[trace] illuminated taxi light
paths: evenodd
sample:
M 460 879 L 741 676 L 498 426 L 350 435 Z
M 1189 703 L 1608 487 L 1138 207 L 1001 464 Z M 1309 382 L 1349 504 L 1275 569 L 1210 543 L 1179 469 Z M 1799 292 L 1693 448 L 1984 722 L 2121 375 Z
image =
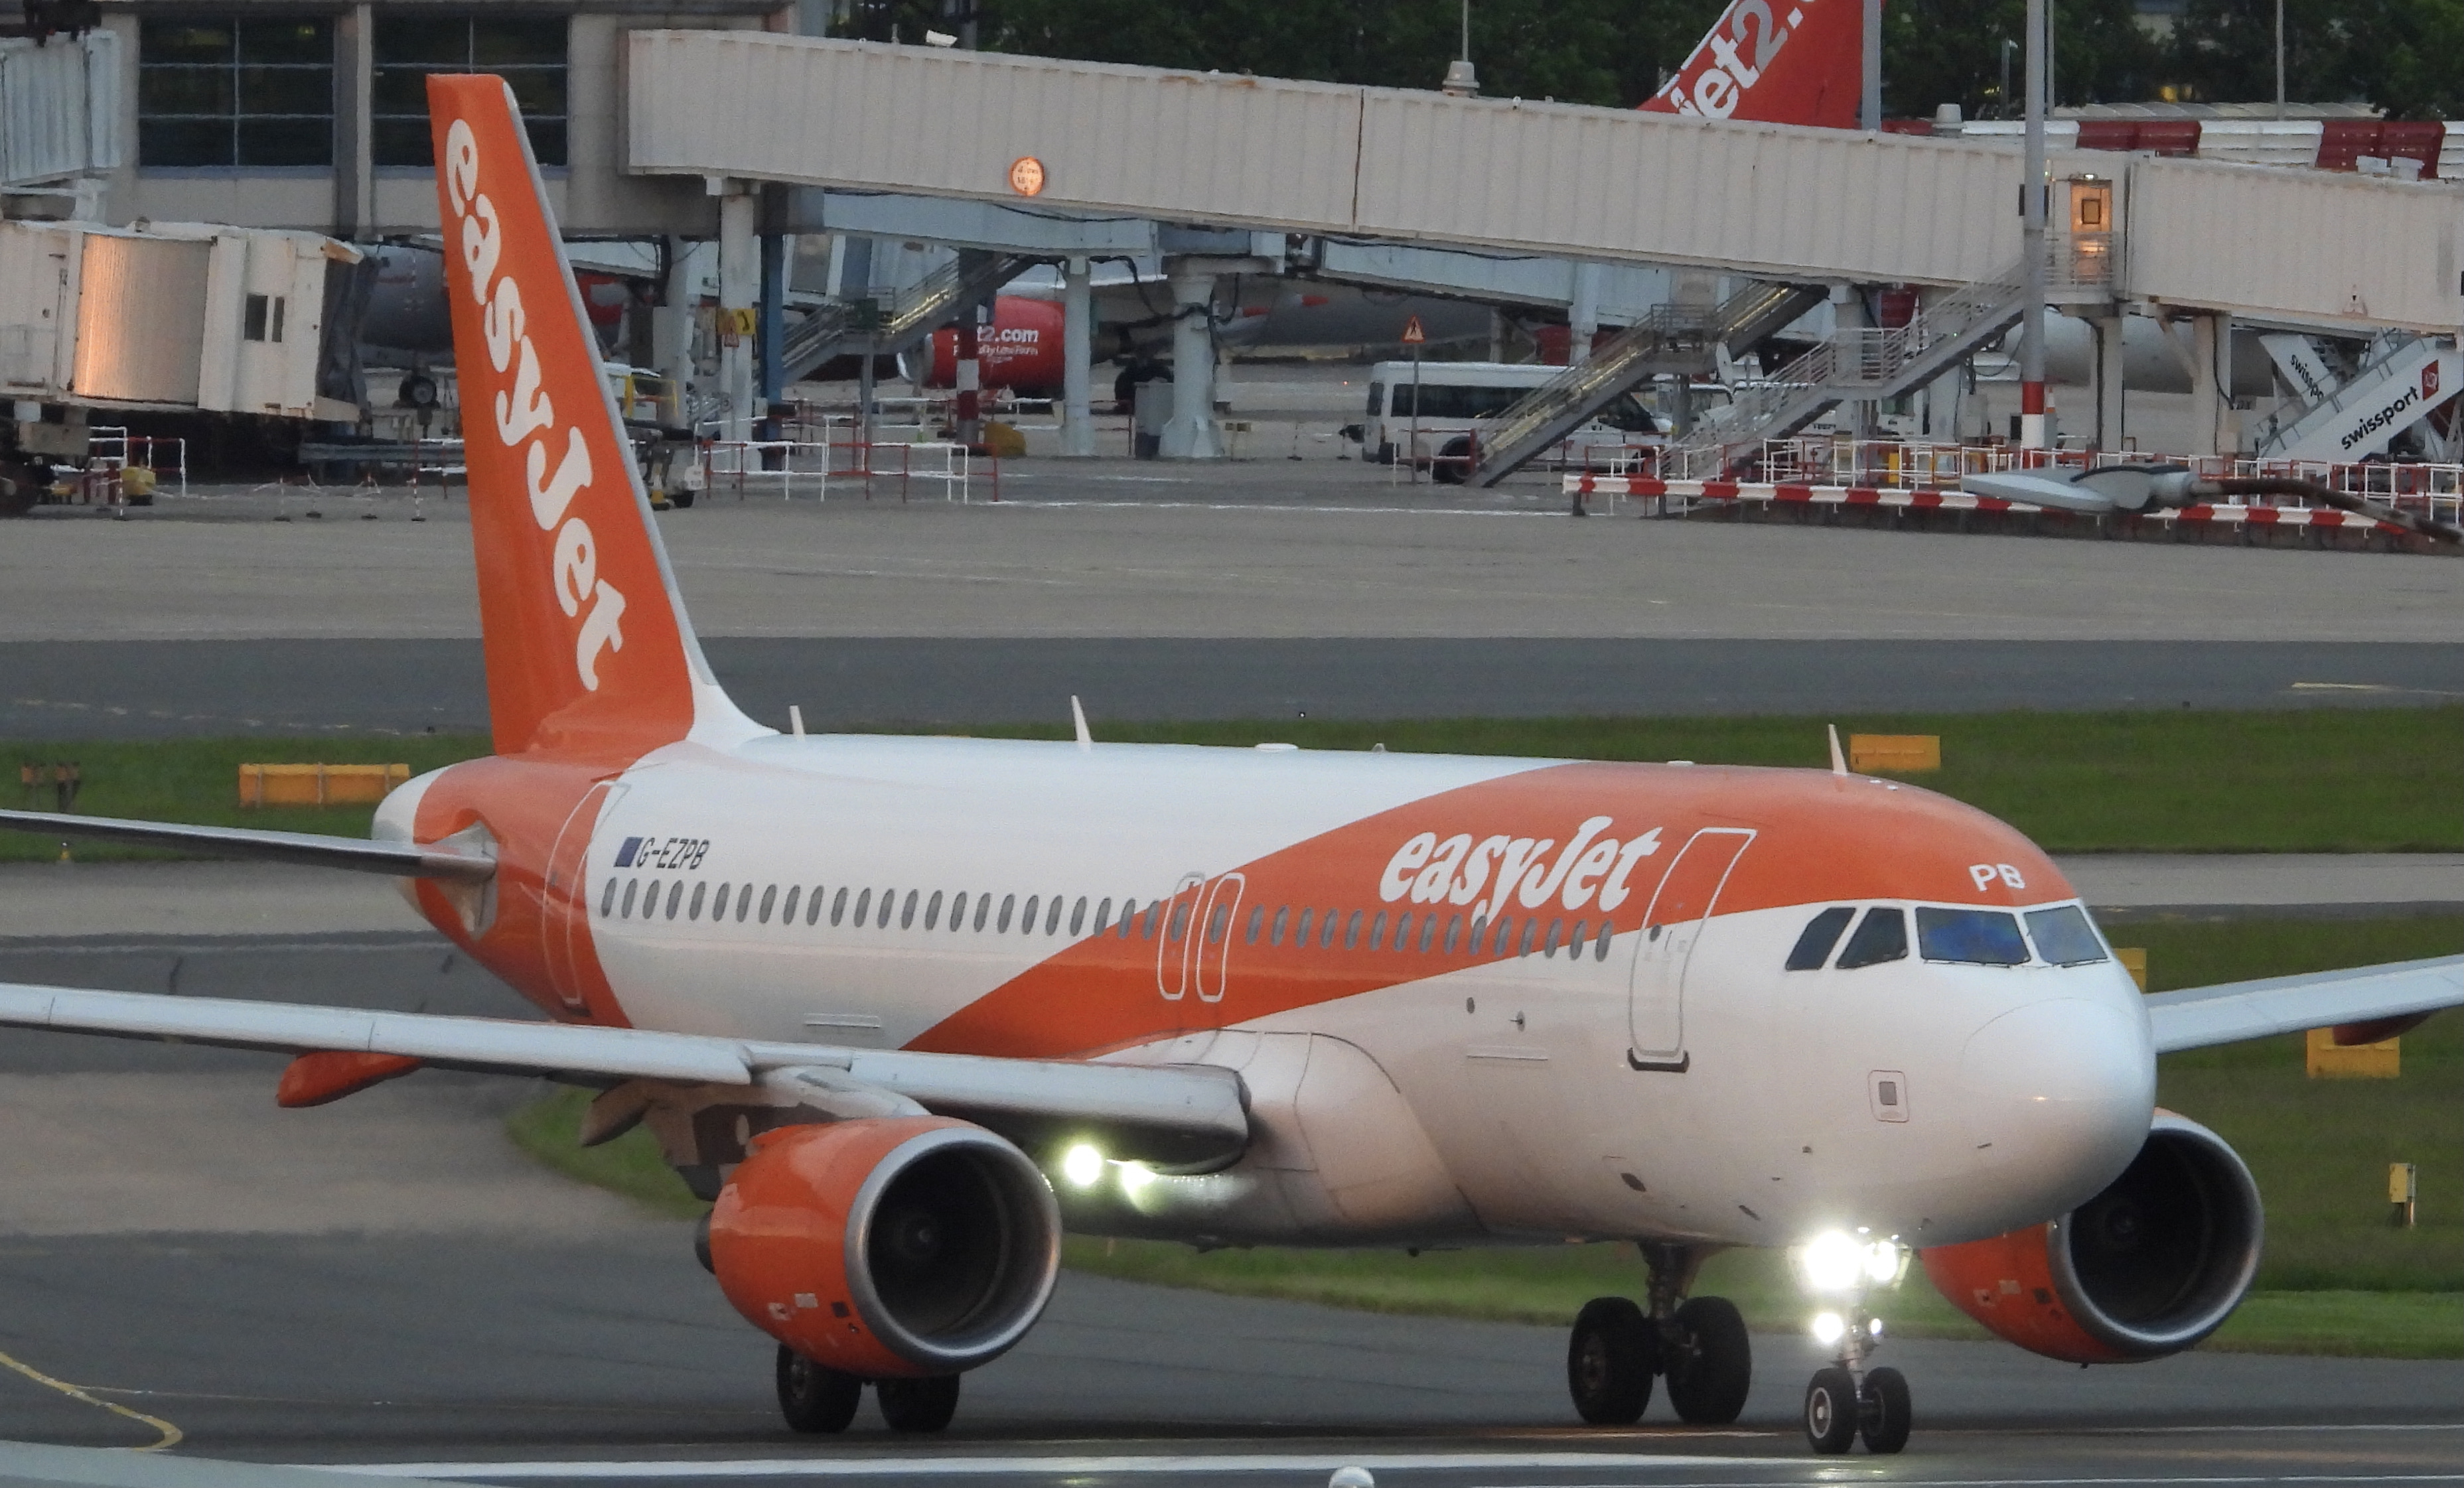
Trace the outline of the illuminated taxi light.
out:
M 1837 1313 L 1826 1311 L 1815 1316 L 1811 1322 L 1811 1331 L 1817 1342 L 1826 1346 L 1837 1343 L 1846 1333 L 1846 1324 Z
M 1808 1285 L 1817 1292 L 1840 1292 L 1855 1289 L 1865 1271 L 1865 1248 L 1844 1233 L 1834 1231 L 1818 1235 L 1800 1248 L 1798 1259 L 1801 1272 Z
M 1092 1188 L 1103 1176 L 1105 1161 L 1099 1149 L 1089 1144 L 1079 1144 L 1068 1149 L 1063 1157 L 1062 1171 L 1064 1178 L 1072 1186 L 1081 1190 Z
M 1865 1270 L 1868 1278 L 1876 1283 L 1887 1283 L 1896 1280 L 1900 1274 L 1903 1261 L 1901 1252 L 1895 1244 L 1887 1241 L 1877 1241 L 1870 1246 L 1865 1257 Z
M 1879 1341 L 1883 1335 L 1883 1321 L 1878 1317 L 1869 1320 L 1867 1329 L 1870 1337 Z
M 1155 1172 L 1140 1162 L 1127 1162 L 1119 1165 L 1121 1186 L 1126 1193 L 1136 1193 L 1152 1184 L 1155 1178 Z

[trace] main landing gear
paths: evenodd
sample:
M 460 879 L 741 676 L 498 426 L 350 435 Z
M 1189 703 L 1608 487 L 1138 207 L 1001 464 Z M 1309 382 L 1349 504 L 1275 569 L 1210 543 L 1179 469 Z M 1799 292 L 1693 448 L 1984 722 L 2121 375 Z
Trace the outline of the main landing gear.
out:
M 855 1415 L 867 1380 L 808 1360 L 782 1345 L 778 1351 L 776 1373 L 778 1398 L 789 1428 L 803 1433 L 834 1433 L 847 1430 Z M 887 1379 L 871 1382 L 885 1422 L 894 1433 L 924 1433 L 941 1431 L 953 1419 L 960 1393 L 959 1375 L 914 1379 Z
M 1650 1268 L 1649 1310 L 1625 1298 L 1598 1298 L 1584 1305 L 1572 1331 L 1568 1359 L 1569 1389 L 1579 1415 L 1593 1425 L 1629 1425 L 1640 1418 L 1649 1403 L 1655 1377 L 1665 1379 L 1668 1401 L 1682 1420 L 1696 1425 L 1723 1425 L 1734 1421 L 1742 1411 L 1751 1380 L 1750 1344 L 1739 1310 L 1726 1299 L 1701 1296 L 1679 1303 L 1703 1257 L 1689 1247 L 1646 1243 L 1642 1248 Z

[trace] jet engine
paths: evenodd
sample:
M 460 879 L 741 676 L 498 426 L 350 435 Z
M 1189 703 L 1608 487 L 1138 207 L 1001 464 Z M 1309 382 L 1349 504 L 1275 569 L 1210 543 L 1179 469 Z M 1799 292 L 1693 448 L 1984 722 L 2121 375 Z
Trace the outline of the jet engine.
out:
M 2197 1123 L 2161 1109 L 2141 1152 L 2118 1179 L 2076 1210 L 2049 1221 L 1991 1238 L 1922 1251 L 1925 1273 L 1944 1296 L 1997 1335 L 2039 1354 L 2079 1364 L 2135 1362 L 2167 1356 L 2193 1346 L 2222 1324 L 2252 1283 L 2263 1244 L 2261 1197 L 2245 1164 L 2222 1139 Z
M 759 1134 L 718 1195 L 708 1229 L 709 1261 L 729 1302 L 749 1321 L 806 1359 L 861 1378 L 889 1379 L 952 1375 L 994 1360 L 1023 1338 L 1048 1302 L 1057 1273 L 1061 1226 L 1047 1179 L 1020 1149 L 982 1127 L 951 1119 L 916 1115 L 793 1126 Z

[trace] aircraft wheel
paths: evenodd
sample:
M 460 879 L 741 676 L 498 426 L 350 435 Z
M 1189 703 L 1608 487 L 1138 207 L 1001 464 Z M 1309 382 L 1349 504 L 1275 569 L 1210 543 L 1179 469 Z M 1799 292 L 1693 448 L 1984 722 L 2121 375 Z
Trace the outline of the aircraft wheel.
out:
M 1860 1398 L 1859 1431 L 1868 1451 L 1876 1455 L 1895 1455 L 1903 1448 L 1910 1433 L 1912 1414 L 1910 1390 L 1903 1372 L 1886 1366 L 1867 1372 Z
M 807 1359 L 782 1345 L 779 1347 L 776 1374 L 778 1395 L 783 1417 L 792 1430 L 806 1433 L 834 1433 L 844 1431 L 850 1423 L 860 1401 L 863 1382 L 859 1378 Z
M 1569 1390 L 1581 1419 L 1592 1425 L 1628 1425 L 1638 1420 L 1648 1407 L 1656 1360 L 1656 1335 L 1638 1304 L 1622 1297 L 1591 1300 L 1581 1310 L 1572 1331 L 1567 1365 Z
M 1859 1411 L 1855 1377 L 1844 1368 L 1833 1365 L 1815 1372 L 1808 1386 L 1804 1400 L 1803 1421 L 1809 1443 L 1816 1454 L 1835 1455 L 1847 1451 L 1858 1433 Z
M 1664 1355 L 1668 1399 L 1683 1420 L 1697 1425 L 1727 1425 L 1737 1419 L 1746 1401 L 1751 1379 L 1750 1343 L 1742 1318 L 1732 1302 L 1717 1297 L 1697 1297 L 1686 1302 L 1676 1313 L 1678 1341 Z
M 915 1379 L 887 1379 L 876 1382 L 875 1392 L 885 1422 L 895 1432 L 916 1433 L 935 1433 L 946 1427 L 954 1416 L 959 1397 L 960 1378 L 957 1374 Z

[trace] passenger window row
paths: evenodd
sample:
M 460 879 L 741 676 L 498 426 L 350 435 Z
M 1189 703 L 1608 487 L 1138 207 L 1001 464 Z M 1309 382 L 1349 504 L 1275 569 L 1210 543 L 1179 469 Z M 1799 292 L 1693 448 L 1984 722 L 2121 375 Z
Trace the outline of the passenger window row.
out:
M 825 886 L 781 886 L 719 883 L 714 893 L 706 881 L 609 879 L 604 888 L 598 913 L 602 919 L 675 919 L 723 921 L 790 924 L 800 917 L 806 927 L 818 927 L 825 914 L 830 927 L 888 929 L 894 920 L 898 928 L 935 930 L 941 928 L 946 904 L 948 930 L 1059 934 L 1065 921 L 1072 937 L 1089 931 L 1089 898 L 1081 895 L 1073 904 L 1062 895 L 1003 896 L 983 893 L 905 890 L 840 886 L 833 893 Z M 1102 934 L 1112 922 L 1112 900 L 1106 898 L 1095 905 L 1091 933 Z M 1117 928 L 1126 939 L 1136 912 L 1136 901 L 1124 899 Z M 1155 904 L 1149 904 L 1144 935 L 1154 937 Z
M 1276 907 L 1269 923 L 1264 905 L 1251 909 L 1246 928 L 1246 943 L 1258 944 L 1263 927 L 1267 945 L 1302 947 L 1365 949 L 1369 951 L 1492 957 L 1565 954 L 1571 962 L 1589 951 L 1595 961 L 1607 959 L 1615 926 L 1603 920 L 1595 933 L 1588 920 L 1575 920 L 1570 930 L 1562 917 L 1543 923 L 1536 916 L 1520 921 L 1503 915 L 1493 925 L 1483 915 L 1451 914 L 1441 926 L 1439 913 L 1401 912 L 1390 919 L 1388 912 L 1303 906 L 1295 916 L 1291 906 Z
M 2032 954 L 2056 967 L 2090 964 L 2109 959 L 2103 943 L 2080 907 L 2065 906 L 2022 912 L 1920 905 L 1914 908 L 1917 952 L 1922 959 L 1932 962 L 2010 967 L 2029 964 Z M 1833 963 L 1830 953 L 1858 913 L 1854 906 L 1833 906 L 1818 911 L 1800 933 L 1785 963 L 1787 971 L 1818 971 L 1828 962 L 1837 970 L 1853 970 L 1905 959 L 1910 950 L 1906 912 L 1896 907 L 1869 907 Z
M 1187 934 L 1191 904 L 1155 900 L 1122 899 L 1116 919 L 1110 897 L 1094 902 L 1090 921 L 1089 897 L 1045 896 L 978 893 L 863 888 L 764 885 L 692 881 L 610 877 L 605 886 L 598 910 L 601 919 L 736 922 L 792 924 L 818 927 L 825 913 L 830 927 L 903 929 L 939 930 L 946 904 L 948 930 L 1060 934 L 1065 919 L 1071 937 L 1089 934 L 1152 940 L 1160 932 L 1176 943 Z M 1614 934 L 1612 923 L 1551 919 L 1502 917 L 1492 925 L 1485 915 L 1441 917 L 1438 913 L 1391 915 L 1385 910 L 1278 907 L 1271 915 L 1262 904 L 1247 915 L 1244 943 L 1284 946 L 1472 956 L 1543 955 L 1606 961 Z M 1203 936 L 1209 945 L 1221 945 L 1230 927 L 1231 908 L 1221 904 L 1212 910 Z

